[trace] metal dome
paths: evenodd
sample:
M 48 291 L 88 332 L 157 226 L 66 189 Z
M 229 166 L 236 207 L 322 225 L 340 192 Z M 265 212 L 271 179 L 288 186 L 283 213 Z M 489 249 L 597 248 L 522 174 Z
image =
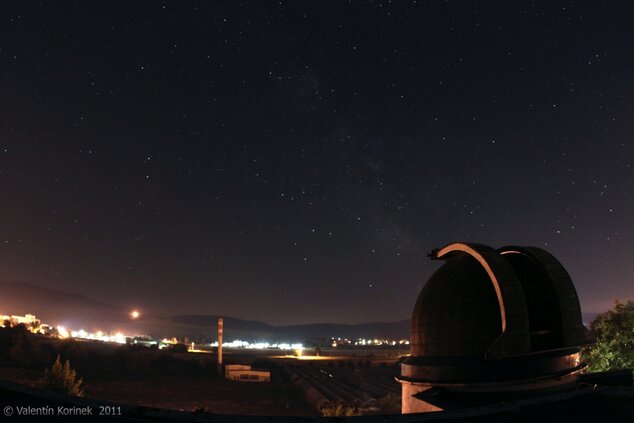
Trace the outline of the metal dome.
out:
M 453 243 L 432 252 L 431 258 L 444 260 L 444 264 L 433 274 L 419 295 L 412 316 L 410 355 L 402 362 L 401 381 L 432 383 L 461 383 L 510 381 L 567 374 L 580 369 L 578 346 L 584 343 L 586 331 L 582 324 L 580 306 L 573 283 L 562 265 L 550 253 L 535 247 L 505 247 L 497 250 L 482 244 Z
M 488 348 L 502 332 L 501 319 L 496 293 L 485 271 L 474 258 L 468 255 L 460 255 L 450 259 L 432 275 L 419 296 L 413 312 L 410 342 L 411 354 L 417 356 L 484 356 Z

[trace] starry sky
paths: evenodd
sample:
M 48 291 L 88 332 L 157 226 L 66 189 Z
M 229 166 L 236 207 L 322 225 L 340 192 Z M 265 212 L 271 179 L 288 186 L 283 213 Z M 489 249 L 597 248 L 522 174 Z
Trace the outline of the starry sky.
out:
M 0 280 L 28 282 L 158 313 L 222 314 L 274 323 L 391 321 L 408 318 L 420 289 L 439 264 L 426 258 L 430 250 L 454 241 L 543 246 L 560 259 L 574 280 L 585 312 L 604 311 L 617 299 L 634 299 L 634 32 L 631 5 L 615 2 L 367 1 L 38 2 L 17 1 L 0 4 Z

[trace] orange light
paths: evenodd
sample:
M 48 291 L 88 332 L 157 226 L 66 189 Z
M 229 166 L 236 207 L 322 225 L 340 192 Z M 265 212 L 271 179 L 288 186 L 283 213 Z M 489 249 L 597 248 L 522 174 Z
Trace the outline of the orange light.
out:
M 134 310 L 130 313 L 130 317 L 133 319 L 138 319 L 140 316 L 140 312 L 136 310 Z

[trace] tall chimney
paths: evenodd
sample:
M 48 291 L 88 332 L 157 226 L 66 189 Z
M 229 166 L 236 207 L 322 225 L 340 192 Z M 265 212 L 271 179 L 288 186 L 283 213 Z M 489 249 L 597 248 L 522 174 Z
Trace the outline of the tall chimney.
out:
M 221 378 L 222 376 L 222 356 L 223 334 L 223 318 L 219 316 L 218 321 L 218 360 L 217 364 L 218 368 L 218 374 Z

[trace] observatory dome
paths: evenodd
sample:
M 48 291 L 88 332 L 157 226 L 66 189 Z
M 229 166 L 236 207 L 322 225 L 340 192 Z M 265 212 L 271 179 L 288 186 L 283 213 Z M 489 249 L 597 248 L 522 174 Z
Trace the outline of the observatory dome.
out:
M 408 412 L 409 397 L 431 387 L 468 385 L 472 388 L 484 384 L 488 390 L 494 389 L 496 383 L 511 391 L 514 383 L 518 390 L 533 389 L 537 380 L 541 386 L 549 380 L 557 381 L 553 386 L 563 385 L 568 376 L 577 374 L 584 366 L 580 363 L 579 346 L 586 341 L 586 331 L 582 323 L 580 306 L 575 288 L 568 274 L 559 261 L 543 249 L 532 247 L 504 247 L 497 250 L 482 244 L 453 243 L 432 252 L 430 258 L 445 261 L 426 283 L 417 300 L 412 315 L 410 343 L 410 355 L 402 361 L 400 381 L 403 385 L 403 411 Z M 409 405 L 409 410 L 417 410 L 415 406 Z

